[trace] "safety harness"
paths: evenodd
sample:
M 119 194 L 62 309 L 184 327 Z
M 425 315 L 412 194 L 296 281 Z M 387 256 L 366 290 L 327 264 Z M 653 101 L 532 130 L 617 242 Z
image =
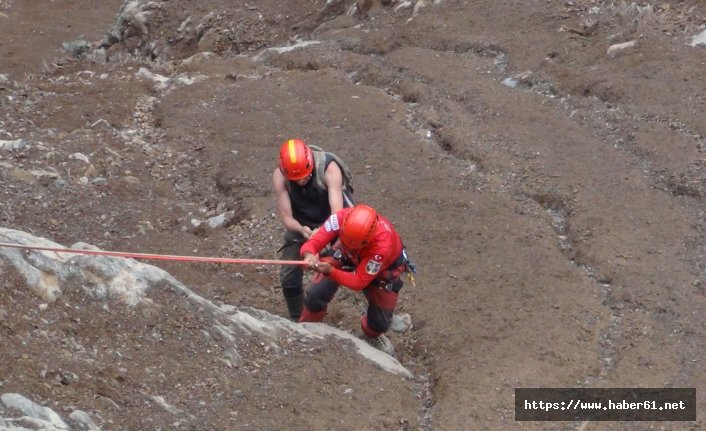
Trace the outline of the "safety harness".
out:
M 417 273 L 416 265 L 411 260 L 408 255 L 406 247 L 403 247 L 401 254 L 393 263 L 376 278 L 376 280 L 381 287 L 384 287 L 388 290 L 397 291 L 402 288 L 401 283 L 397 283 L 402 274 L 406 274 L 412 286 L 416 287 L 416 285 L 413 274 Z M 399 288 L 395 288 L 397 284 L 399 284 Z
M 406 274 L 412 286 L 417 287 L 413 275 L 417 273 L 416 265 L 412 262 L 408 255 L 406 247 L 403 247 L 401 254 L 388 268 L 384 270 L 373 280 L 372 284 L 378 287 L 394 292 L 399 292 L 403 285 L 401 278 L 402 274 Z M 327 261 L 340 269 L 347 271 L 353 271 L 355 266 L 342 251 L 328 248 L 320 253 L 321 259 Z

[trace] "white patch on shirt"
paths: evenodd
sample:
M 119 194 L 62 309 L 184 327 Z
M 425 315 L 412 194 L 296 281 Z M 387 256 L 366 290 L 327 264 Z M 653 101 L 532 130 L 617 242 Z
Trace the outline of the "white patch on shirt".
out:
M 325 229 L 327 232 L 338 231 L 339 229 L 339 225 L 338 218 L 336 214 L 332 214 L 326 221 L 324 225 Z
M 377 274 L 381 267 L 381 263 L 382 262 L 371 259 L 372 260 L 369 260 L 366 266 L 366 273 L 372 275 L 373 275 Z

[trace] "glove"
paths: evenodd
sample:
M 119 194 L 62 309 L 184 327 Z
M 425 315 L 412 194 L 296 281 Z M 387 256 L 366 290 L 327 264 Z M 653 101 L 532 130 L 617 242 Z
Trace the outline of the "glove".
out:
M 339 269 L 343 266 L 343 263 L 338 259 L 332 256 L 324 256 L 320 258 L 320 262 L 325 262 L 329 264 L 333 267 Z
M 309 253 L 306 253 L 306 254 L 303 259 L 303 260 L 307 262 L 309 268 L 315 268 L 317 263 L 319 262 L 319 260 L 317 256 L 313 254 Z

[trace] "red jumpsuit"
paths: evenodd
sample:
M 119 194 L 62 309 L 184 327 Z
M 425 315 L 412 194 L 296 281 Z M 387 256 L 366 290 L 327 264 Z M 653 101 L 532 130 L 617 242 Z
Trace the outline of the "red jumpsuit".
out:
M 332 299 L 340 285 L 356 291 L 363 291 L 368 302 L 367 314 L 361 320 L 362 331 L 369 337 L 376 337 L 388 330 L 397 301 L 399 291 L 403 284 L 400 275 L 404 271 L 403 244 L 391 223 L 384 216 L 379 216 L 377 227 L 368 245 L 358 250 L 348 250 L 341 246 L 342 258 L 337 262 L 331 262 L 336 266 L 329 275 L 320 274 L 315 276 L 307 293 L 300 322 L 319 322 L 323 320 L 328 304 Z M 306 251 L 315 255 L 338 238 L 342 221 L 353 208 L 345 208 L 330 216 L 317 232 L 301 246 L 300 253 L 303 257 Z M 354 271 L 347 271 L 338 267 L 352 265 Z M 330 262 L 331 258 L 321 258 Z

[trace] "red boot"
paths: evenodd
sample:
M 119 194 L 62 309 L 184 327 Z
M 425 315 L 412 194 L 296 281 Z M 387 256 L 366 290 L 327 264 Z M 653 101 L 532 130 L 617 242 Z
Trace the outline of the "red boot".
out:
M 369 327 L 367 320 L 367 315 L 363 315 L 361 318 L 361 327 L 362 331 L 366 337 L 373 338 L 380 336 L 383 333 Z
M 324 316 L 328 313 L 324 310 L 317 312 L 312 312 L 305 306 L 304 306 L 299 322 L 323 322 Z

